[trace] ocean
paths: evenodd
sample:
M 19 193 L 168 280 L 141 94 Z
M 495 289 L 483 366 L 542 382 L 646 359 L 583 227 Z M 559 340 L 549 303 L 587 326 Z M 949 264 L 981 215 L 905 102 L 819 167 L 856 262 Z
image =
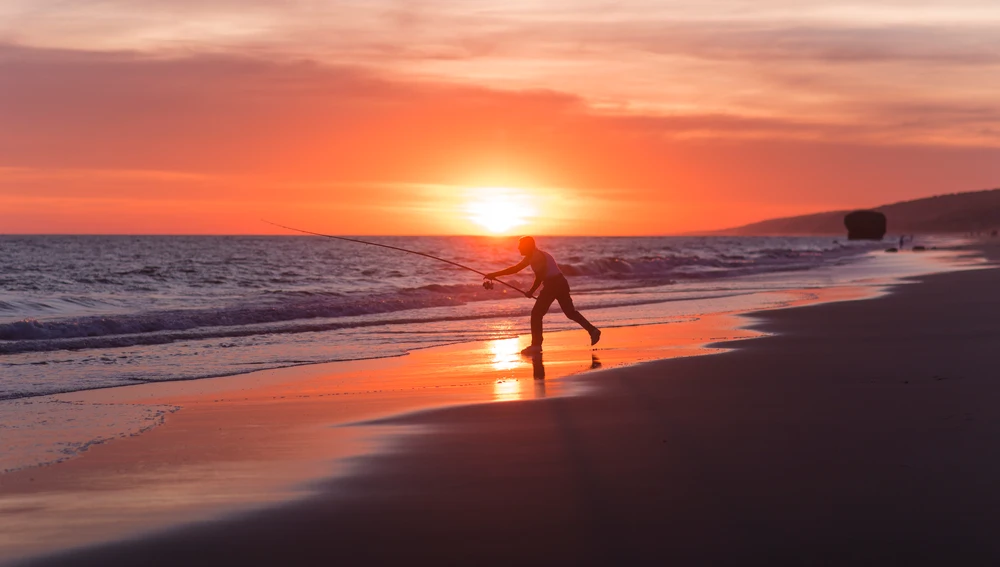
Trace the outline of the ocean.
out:
M 140 433 L 159 424 L 176 408 L 149 404 L 98 404 L 79 401 L 72 392 L 163 381 L 202 379 L 298 365 L 398 356 L 423 348 L 469 341 L 500 339 L 529 333 L 528 318 L 533 302 L 502 285 L 484 290 L 481 276 L 443 262 L 372 246 L 311 236 L 0 236 L 0 472 L 58 462 L 78 454 L 93 444 Z M 615 327 L 688 321 L 706 314 L 778 307 L 803 298 L 799 291 L 841 285 L 880 285 L 907 276 L 949 269 L 936 253 L 885 254 L 880 242 L 852 242 L 828 237 L 539 237 L 539 247 L 553 254 L 570 283 L 577 308 L 608 334 Z M 363 237 L 368 240 L 431 254 L 484 271 L 494 271 L 519 262 L 515 238 L 467 237 Z M 545 320 L 545 331 L 580 329 L 554 306 Z M 530 270 L 504 280 L 526 290 L 533 280 Z M 942 238 L 919 242 L 930 247 L 952 243 Z M 590 348 L 587 333 L 579 330 L 581 348 Z
M 153 381 L 206 378 L 285 366 L 400 355 L 420 347 L 525 334 L 532 302 L 506 287 L 484 290 L 480 276 L 442 262 L 373 246 L 308 236 L 0 236 L 0 400 Z M 661 322 L 710 310 L 752 307 L 753 296 L 764 290 L 829 284 L 829 274 L 818 269 L 860 263 L 885 245 L 812 237 L 654 237 L 632 238 L 555 237 L 539 239 L 539 246 L 553 254 L 570 281 L 577 307 L 596 323 L 605 326 Z M 517 263 L 516 239 L 487 237 L 370 237 L 372 241 L 431 254 L 488 272 Z M 573 328 L 554 305 L 546 329 Z M 506 280 L 526 290 L 531 284 L 529 270 Z

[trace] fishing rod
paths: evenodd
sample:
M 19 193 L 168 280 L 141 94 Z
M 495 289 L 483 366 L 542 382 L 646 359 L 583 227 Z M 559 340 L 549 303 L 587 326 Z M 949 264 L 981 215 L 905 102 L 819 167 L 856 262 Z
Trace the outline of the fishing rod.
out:
M 334 239 L 380 247 L 421 256 L 436 260 L 473 272 L 482 276 L 488 280 L 483 283 L 485 289 L 493 289 L 492 281 L 498 282 L 522 294 L 528 296 L 526 292 L 515 286 L 496 278 L 489 279 L 487 274 L 473 268 L 442 258 L 421 252 L 416 251 L 394 246 L 357 239 L 339 236 L 329 235 L 296 228 L 261 219 L 262 222 L 286 229 L 302 233 Z M 534 300 L 534 295 L 530 297 Z

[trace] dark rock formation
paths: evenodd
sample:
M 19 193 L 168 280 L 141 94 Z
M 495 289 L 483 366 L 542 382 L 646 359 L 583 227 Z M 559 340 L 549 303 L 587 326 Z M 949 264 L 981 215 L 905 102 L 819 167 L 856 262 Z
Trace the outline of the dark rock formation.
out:
M 887 222 L 884 214 L 876 211 L 864 210 L 848 213 L 844 218 L 844 224 L 848 231 L 848 240 L 855 240 L 864 239 L 871 240 L 881 240 L 885 235 L 887 228 Z

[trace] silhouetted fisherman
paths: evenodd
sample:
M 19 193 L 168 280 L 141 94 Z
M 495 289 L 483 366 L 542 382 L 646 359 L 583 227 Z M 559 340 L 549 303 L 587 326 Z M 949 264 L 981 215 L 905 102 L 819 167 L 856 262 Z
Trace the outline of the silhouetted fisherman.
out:
M 590 335 L 592 346 L 600 340 L 601 331 L 593 325 L 581 314 L 574 307 L 568 282 L 551 255 L 537 248 L 534 239 L 530 236 L 521 237 L 518 243 L 518 250 L 525 257 L 522 261 L 511 267 L 485 275 L 491 280 L 501 276 L 515 274 L 530 265 L 535 275 L 535 279 L 530 289 L 525 292 L 526 297 L 533 297 L 535 290 L 542 287 L 531 313 L 531 326 L 532 340 L 531 345 L 522 350 L 520 354 L 531 355 L 540 353 L 542 349 L 542 318 L 547 312 L 553 301 L 557 301 L 565 315 L 582 326 Z

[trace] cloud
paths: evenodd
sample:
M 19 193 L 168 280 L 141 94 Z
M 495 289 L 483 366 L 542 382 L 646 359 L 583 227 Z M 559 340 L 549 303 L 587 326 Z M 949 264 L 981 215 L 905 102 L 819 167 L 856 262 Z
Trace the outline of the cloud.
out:
M 625 3 L 579 0 L 554 0 L 545 2 L 468 0 L 281 2 L 221 0 L 80 0 L 70 3 L 53 0 L 11 0 L 0 7 L 0 38 L 11 43 L 76 50 L 128 52 L 179 59 L 208 56 L 317 61 L 329 69 L 362 69 L 380 74 L 503 90 L 545 90 L 571 93 L 592 108 L 663 114 L 739 115 L 796 123 L 858 124 L 889 128 L 894 121 L 881 116 L 850 114 L 864 103 L 943 104 L 970 106 L 986 103 L 1000 87 L 1000 6 L 989 0 L 895 0 L 878 3 L 786 0 L 638 1 Z M 937 132 L 906 130 L 911 142 L 954 141 L 961 133 L 947 127 Z M 993 123 L 966 135 L 960 143 L 992 143 Z
M 571 233 L 585 225 L 596 233 L 667 232 L 713 228 L 757 220 L 770 211 L 790 214 L 832 204 L 875 204 L 927 194 L 988 187 L 1000 176 L 1000 152 L 994 147 L 965 147 L 961 144 L 917 144 L 929 130 L 985 128 L 996 118 L 992 105 L 870 103 L 847 111 L 858 116 L 879 116 L 872 122 L 717 113 L 659 113 L 595 110 L 584 97 L 547 90 L 505 90 L 388 74 L 380 70 L 296 60 L 218 54 L 175 55 L 40 49 L 0 45 L 0 157 L 0 199 L 11 213 L 0 221 L 35 227 L 58 222 L 68 230 L 96 230 L 72 220 L 72 211 L 88 210 L 80 200 L 112 208 L 141 230 L 259 232 L 257 217 L 282 210 L 287 218 L 319 222 L 335 214 L 349 221 L 348 233 L 450 232 L 455 225 L 437 225 L 456 207 L 453 196 L 472 186 L 513 186 L 548 192 L 566 203 L 546 230 Z M 978 137 L 996 140 L 995 131 Z
M 994 0 L 894 0 L 850 3 L 821 0 L 637 0 L 619 4 L 598 0 L 406 0 L 289 0 L 11 0 L 0 4 L 0 207 L 0 231 L 9 226 L 94 231 L 102 227 L 73 214 L 119 211 L 119 230 L 254 232 L 259 214 L 273 211 L 317 224 L 334 213 L 353 223 L 346 232 L 449 232 L 436 223 L 455 211 L 455 197 L 471 186 L 513 186 L 548 192 L 552 232 L 666 232 L 736 225 L 768 216 L 994 186 L 1000 174 L 1000 10 Z
M 409 136 L 398 136 L 401 128 L 420 128 L 436 121 L 443 133 L 459 130 L 472 137 L 491 137 L 507 115 L 523 115 L 572 107 L 578 103 L 573 97 L 541 92 L 512 95 L 500 105 L 491 91 L 469 87 L 394 82 L 357 68 L 320 66 L 306 61 L 280 63 L 235 56 L 202 55 L 182 58 L 149 58 L 130 53 L 87 53 L 7 47 L 0 49 L 0 114 L 5 127 L 0 134 L 0 154 L 8 165 L 199 170 L 204 171 L 265 171 L 284 168 L 312 168 L 324 161 L 347 177 L 363 165 L 356 161 L 377 159 L 394 144 L 413 145 Z M 486 133 L 462 126 L 463 117 L 491 129 Z M 479 116 L 481 110 L 493 108 L 493 116 Z
M 495 2 L 470 0 L 286 2 L 215 0 L 192 1 L 154 0 L 79 0 L 70 4 L 53 0 L 10 0 L 0 34 L 11 42 L 82 49 L 189 50 L 230 50 L 244 53 L 262 48 L 337 63 L 352 62 L 370 67 L 417 60 L 502 58 L 530 64 L 533 59 L 558 58 L 564 62 L 610 60 L 629 51 L 715 60 L 764 61 L 817 61 L 843 64 L 876 61 L 996 65 L 1000 56 L 1000 10 L 993 1 L 917 0 L 867 3 L 724 0 L 711 2 L 634 2 L 611 5 L 601 1 Z M 613 74 L 621 67 L 610 65 L 603 72 Z
M 952 25 L 899 25 L 775 22 L 689 22 L 672 24 L 632 22 L 624 25 L 616 24 L 593 25 L 574 32 L 591 37 L 590 42 L 624 45 L 639 50 L 698 58 L 763 62 L 786 61 L 805 61 L 835 63 L 857 63 L 894 61 L 948 64 L 993 65 L 1000 63 L 1000 23 L 956 26 Z
M 303 177 L 332 174 L 343 180 L 418 182 L 453 181 L 424 178 L 458 156 L 480 169 L 498 166 L 503 155 L 529 161 L 569 146 L 587 155 L 580 140 L 589 138 L 591 146 L 631 144 L 637 139 L 791 139 L 836 142 L 918 143 L 938 130 L 939 143 L 999 143 L 989 129 L 1000 124 L 1000 107 L 991 101 L 925 103 L 917 100 L 838 102 L 844 116 L 794 117 L 695 112 L 662 114 L 595 111 L 582 96 L 543 90 L 500 90 L 438 81 L 410 80 L 359 67 L 323 65 L 305 60 L 268 59 L 220 54 L 167 57 L 125 52 L 89 52 L 35 49 L 8 45 L 0 47 L 0 156 L 5 166 L 113 168 L 292 175 Z M 976 124 L 983 132 L 969 131 Z

